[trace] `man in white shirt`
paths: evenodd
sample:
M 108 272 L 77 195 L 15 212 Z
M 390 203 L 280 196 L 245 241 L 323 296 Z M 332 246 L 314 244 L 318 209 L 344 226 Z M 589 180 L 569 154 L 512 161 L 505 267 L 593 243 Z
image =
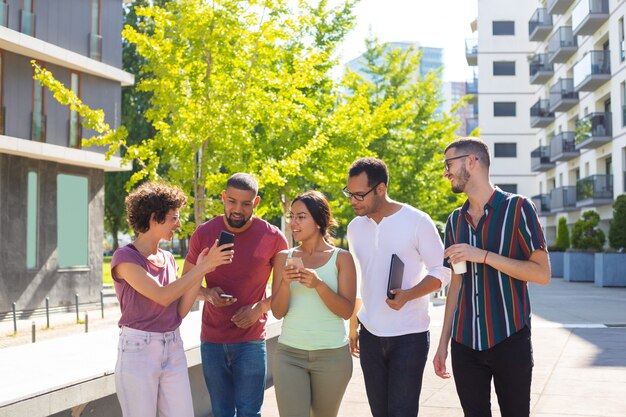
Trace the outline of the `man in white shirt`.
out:
M 426 363 L 429 346 L 429 294 L 447 285 L 450 280 L 450 270 L 443 266 L 443 245 L 433 222 L 427 214 L 408 205 L 391 200 L 387 195 L 388 171 L 383 160 L 372 158 L 360 158 L 349 169 L 347 185 L 343 190 L 358 217 L 352 220 L 348 227 L 348 242 L 357 266 L 359 282 L 356 308 L 350 324 L 350 345 L 353 356 L 359 357 L 364 376 L 368 400 L 373 417 L 414 417 L 418 414 L 423 372 Z M 394 253 L 404 262 L 404 270 L 402 288 L 392 289 L 393 299 L 386 297 L 391 258 Z

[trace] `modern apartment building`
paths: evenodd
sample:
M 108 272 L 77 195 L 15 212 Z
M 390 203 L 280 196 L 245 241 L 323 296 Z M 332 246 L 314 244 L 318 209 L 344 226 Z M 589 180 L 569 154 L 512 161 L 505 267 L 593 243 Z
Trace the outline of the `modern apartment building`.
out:
M 81 137 L 91 137 L 94 132 L 83 129 L 78 115 L 67 107 L 58 104 L 50 92 L 33 79 L 32 59 L 49 70 L 88 105 L 105 111 L 109 125 L 116 127 L 120 124 L 121 87 L 134 83 L 134 76 L 121 70 L 122 58 L 121 32 L 123 21 L 122 0 L 0 0 L 0 316 L 11 310 L 14 301 L 18 310 L 28 310 L 43 307 L 48 296 L 50 306 L 69 305 L 75 301 L 75 294 L 79 295 L 81 303 L 97 301 L 101 290 L 104 192 L 104 172 L 120 170 L 120 158 L 105 159 L 103 148 L 81 148 Z
M 601 216 L 601 226 L 606 232 L 612 215 L 612 204 L 615 198 L 626 191 L 626 51 L 624 20 L 626 14 L 626 3 L 606 0 L 546 0 L 532 6 L 518 4 L 527 2 L 479 0 L 479 28 L 495 26 L 495 22 L 511 21 L 516 31 L 514 43 L 530 48 L 526 58 L 527 77 L 518 87 L 532 91 L 531 102 L 517 103 L 516 120 L 530 128 L 533 133 L 525 139 L 532 147 L 519 156 L 517 164 L 531 170 L 534 176 L 526 192 L 520 187 L 517 191 L 533 197 L 546 228 L 548 241 L 554 243 L 558 218 L 565 217 L 569 225 L 576 221 L 585 210 L 594 209 Z M 481 125 L 484 134 L 487 127 L 484 113 L 489 110 L 482 105 L 483 93 L 493 89 L 507 95 L 507 89 L 484 84 L 481 77 L 479 94 Z M 478 37 L 478 63 L 481 75 L 489 68 L 489 63 L 481 59 L 490 46 Z

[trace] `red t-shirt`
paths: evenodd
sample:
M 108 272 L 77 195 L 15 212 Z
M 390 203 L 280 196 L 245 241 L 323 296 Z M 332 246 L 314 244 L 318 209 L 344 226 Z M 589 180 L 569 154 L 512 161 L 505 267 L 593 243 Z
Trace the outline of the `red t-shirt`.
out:
M 266 286 L 272 270 L 272 260 L 279 251 L 287 249 L 288 245 L 285 237 L 278 228 L 261 219 L 254 217 L 251 225 L 243 232 L 235 233 L 233 263 L 219 266 L 205 277 L 207 288 L 219 286 L 225 293 L 233 295 L 238 300 L 230 306 L 218 308 L 207 302 L 204 305 L 202 321 L 201 340 L 213 343 L 236 343 L 265 339 L 265 324 L 268 316 L 263 314 L 258 322 L 246 329 L 240 329 L 230 320 L 236 311 L 243 306 L 258 302 L 266 298 Z M 222 230 L 226 230 L 222 214 L 199 226 L 192 236 L 186 260 L 195 265 L 199 254 L 203 248 L 212 246 Z

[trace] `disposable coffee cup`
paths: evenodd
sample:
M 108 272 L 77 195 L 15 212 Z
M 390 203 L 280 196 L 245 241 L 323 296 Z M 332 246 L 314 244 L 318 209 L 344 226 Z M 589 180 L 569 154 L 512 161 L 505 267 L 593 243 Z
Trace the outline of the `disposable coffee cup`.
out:
M 461 261 L 463 262 L 453 263 L 452 266 L 455 274 L 463 274 L 467 272 L 467 264 L 465 261 Z

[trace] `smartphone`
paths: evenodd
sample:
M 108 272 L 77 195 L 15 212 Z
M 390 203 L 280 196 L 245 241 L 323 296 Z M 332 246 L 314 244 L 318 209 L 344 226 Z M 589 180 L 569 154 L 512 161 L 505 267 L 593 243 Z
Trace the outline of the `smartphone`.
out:
M 234 239 L 235 235 L 232 233 L 223 230 L 223 231 L 220 232 L 220 234 L 218 242 L 218 246 L 220 246 L 229 243 L 234 243 Z M 223 251 L 230 250 L 230 248 L 226 249 L 221 250 Z
M 302 259 L 297 257 L 289 257 L 291 258 L 287 258 L 286 261 L 285 266 L 293 265 L 300 269 L 304 269 L 304 267 Z
M 229 294 L 221 293 L 223 294 L 219 294 L 220 298 L 226 299 L 230 299 L 234 298 L 234 296 Z

